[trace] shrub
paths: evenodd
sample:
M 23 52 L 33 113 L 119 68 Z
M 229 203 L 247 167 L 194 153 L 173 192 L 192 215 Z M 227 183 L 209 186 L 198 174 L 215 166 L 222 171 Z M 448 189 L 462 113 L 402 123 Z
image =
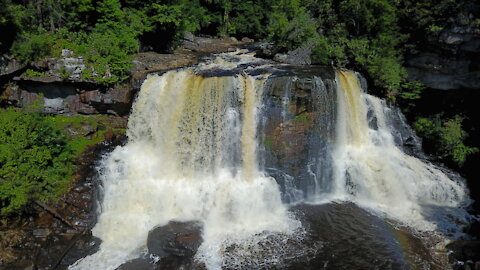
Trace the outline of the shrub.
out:
M 57 46 L 57 36 L 52 34 L 45 31 L 41 31 L 37 33 L 31 33 L 27 34 L 20 39 L 15 42 L 12 47 L 12 53 L 20 60 L 25 61 L 23 62 L 37 61 L 54 54 L 54 50 Z
M 73 153 L 68 149 L 66 136 L 57 128 L 53 122 L 37 113 L 27 113 L 10 109 L 1 113 L 0 124 L 0 209 L 2 216 L 22 209 L 33 200 L 47 201 L 56 197 L 67 189 L 73 170 Z
M 466 146 L 464 142 L 468 135 L 462 128 L 462 124 L 463 118 L 457 114 L 455 117 L 442 121 L 439 116 L 435 117 L 434 119 L 420 118 L 414 123 L 414 127 L 420 136 L 426 139 L 435 146 L 436 155 L 443 159 L 446 159 L 452 161 L 458 166 L 462 166 L 469 155 L 476 153 L 478 149 L 474 147 Z

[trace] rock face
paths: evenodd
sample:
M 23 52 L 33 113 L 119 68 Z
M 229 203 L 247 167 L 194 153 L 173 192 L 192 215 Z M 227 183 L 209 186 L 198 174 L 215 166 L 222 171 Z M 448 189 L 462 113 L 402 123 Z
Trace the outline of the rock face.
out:
M 322 185 L 323 190 L 328 191 L 328 181 L 322 184 L 322 179 L 317 179 L 317 175 L 329 177 L 331 170 L 331 143 L 334 138 L 336 88 L 334 84 L 335 75 L 331 68 L 308 68 L 292 67 L 291 73 L 280 74 L 268 81 L 264 95 L 264 104 L 260 116 L 260 142 L 262 142 L 260 150 L 260 160 L 263 167 L 268 173 L 276 179 L 280 186 L 285 201 L 290 202 L 312 195 L 318 190 L 313 190 L 312 186 Z
M 460 14 L 456 17 L 450 19 L 449 26 L 442 30 L 438 35 L 429 37 L 427 43 L 421 50 L 414 53 L 406 59 L 407 70 L 409 75 L 409 79 L 413 81 L 420 81 L 426 84 L 429 88 L 441 90 L 462 89 L 480 89 L 480 31 L 479 27 L 475 25 L 478 15 L 472 15 L 480 9 L 477 5 L 470 10 L 471 14 Z
M 11 74 L 16 72 L 24 68 L 26 66 L 25 65 L 14 59 L 10 57 L 5 55 L 1 55 L 0 58 L 0 76 L 3 76 Z
M 132 76 L 131 81 L 112 88 L 106 87 L 89 80 L 82 79 L 82 73 L 86 67 L 82 57 L 74 57 L 72 51 L 63 50 L 61 58 L 46 59 L 30 65 L 29 68 L 36 70 L 39 74 L 30 74 L 22 73 L 26 66 L 5 56 L 0 56 L 0 84 L 4 86 L 0 90 L 0 106 L 9 106 L 26 107 L 34 105 L 42 106 L 43 112 L 55 114 L 107 114 L 123 116 L 128 114 L 135 94 L 140 87 L 147 74 L 194 65 L 198 63 L 198 59 L 206 54 L 233 51 L 238 47 L 251 43 L 254 40 L 246 39 L 239 41 L 232 39 L 217 39 L 193 36 L 192 34 L 187 34 L 184 39 L 183 47 L 172 54 L 161 54 L 152 52 L 138 53 L 133 61 Z
M 278 62 L 290 64 L 295 65 L 310 65 L 312 62 L 310 55 L 311 57 L 312 50 L 314 46 L 314 43 L 310 43 L 291 51 L 286 54 L 276 54 L 273 59 L 274 60 Z
M 247 44 L 255 42 L 254 40 L 247 38 L 243 38 L 240 42 L 235 39 L 217 39 L 206 37 L 201 37 L 195 36 L 191 33 L 187 33 L 184 37 L 182 47 L 185 49 L 190 50 L 194 52 L 205 53 L 214 53 L 231 51 L 235 51 L 238 46 Z
M 132 86 L 128 85 L 121 87 L 104 89 L 97 85 L 86 83 L 52 82 L 49 83 L 25 80 L 18 80 L 13 83 L 9 84 L 2 94 L 0 94 L 0 101 L 5 105 L 24 107 L 35 105 L 41 106 L 44 113 L 63 114 L 79 113 L 84 114 L 109 114 L 123 116 L 129 113 L 135 90 Z
M 134 66 L 132 70 L 133 79 L 139 81 L 143 81 L 147 73 L 159 72 L 194 65 L 198 63 L 198 59 L 197 55 L 192 53 L 184 52 L 179 51 L 172 54 L 160 54 L 152 52 L 148 52 L 142 53 L 137 54 L 134 60 L 133 59 Z

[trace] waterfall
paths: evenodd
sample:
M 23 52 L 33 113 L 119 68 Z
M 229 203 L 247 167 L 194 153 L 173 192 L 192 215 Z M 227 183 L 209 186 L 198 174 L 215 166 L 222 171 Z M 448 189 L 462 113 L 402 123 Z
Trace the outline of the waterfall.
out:
M 441 214 L 437 211 L 431 212 L 436 208 L 454 209 L 464 206 L 468 203 L 468 195 L 465 187 L 462 183 L 452 180 L 439 168 L 427 162 L 406 154 L 395 143 L 394 132 L 391 128 L 390 118 L 393 114 L 392 110 L 381 100 L 362 91 L 359 80 L 355 73 L 348 71 L 337 71 L 338 105 L 335 150 L 333 154 L 335 168 L 334 187 L 333 196 L 338 199 L 353 201 L 362 206 L 401 221 L 420 229 L 435 229 L 439 218 L 432 215 Z
M 98 222 L 92 233 L 103 241 L 99 252 L 76 263 L 71 269 L 114 269 L 122 263 L 139 255 L 145 247 L 148 233 L 155 226 L 164 224 L 173 219 L 183 221 L 198 220 L 204 223 L 204 243 L 200 248 L 208 268 L 218 268 L 221 263 L 220 253 L 222 246 L 230 242 L 239 242 L 265 232 L 289 233 L 299 226 L 297 222 L 290 218 L 285 205 L 281 203 L 280 191 L 274 179 L 265 175 L 257 169 L 256 152 L 256 138 L 257 112 L 266 76 L 255 76 L 242 75 L 206 78 L 195 74 L 193 69 L 168 72 L 160 76 L 152 75 L 147 78 L 133 107 L 128 126 L 128 142 L 126 146 L 117 148 L 105 161 L 102 175 L 104 197 Z
M 112 270 L 145 252 L 148 233 L 154 227 L 167 224 L 170 220 L 185 221 L 200 221 L 203 225 L 203 242 L 194 258 L 204 263 L 208 269 L 219 269 L 225 266 L 226 256 L 262 256 L 266 251 L 254 252 L 256 243 L 268 238 L 276 255 L 266 259 L 280 261 L 285 255 L 283 245 L 302 231 L 300 223 L 289 210 L 290 203 L 318 203 L 351 201 L 373 212 L 422 229 L 435 229 L 437 208 L 455 208 L 464 205 L 468 199 L 463 184 L 450 179 L 440 168 L 402 152 L 392 129 L 393 111 L 381 100 L 363 92 L 359 79 L 355 73 L 349 71 L 323 72 L 323 77 L 302 73 L 298 75 L 285 72 L 248 54 L 241 55 L 237 52 L 222 55 L 196 67 L 170 71 L 160 75 L 148 75 L 133 106 L 127 129 L 128 142 L 104 158 L 100 171 L 103 197 L 97 223 L 91 233 L 103 241 L 98 252 L 76 262 L 69 269 L 83 270 L 98 269 Z M 232 245 L 243 250 L 233 255 L 228 253 Z M 277 247 L 272 243 L 270 236 L 278 237 Z

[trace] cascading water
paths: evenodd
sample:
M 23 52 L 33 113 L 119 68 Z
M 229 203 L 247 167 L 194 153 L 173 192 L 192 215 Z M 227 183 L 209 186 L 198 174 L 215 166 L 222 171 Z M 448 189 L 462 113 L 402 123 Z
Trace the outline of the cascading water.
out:
M 114 150 L 103 162 L 100 175 L 103 185 L 103 199 L 97 224 L 91 232 L 103 241 L 98 252 L 76 262 L 69 269 L 115 269 L 124 262 L 137 257 L 145 251 L 148 232 L 156 226 L 167 224 L 170 220 L 185 221 L 200 221 L 203 225 L 203 242 L 195 257 L 209 269 L 238 268 L 234 263 L 228 266 L 226 261 L 244 256 L 261 261 L 250 265 L 279 264 L 283 258 L 299 256 L 305 253 L 281 253 L 289 239 L 301 238 L 304 231 L 289 207 L 290 203 L 323 203 L 331 201 L 352 201 L 366 208 L 421 229 L 433 229 L 435 223 L 428 219 L 430 206 L 458 208 L 468 198 L 462 185 L 449 179 L 442 171 L 427 163 L 403 153 L 395 143 L 395 137 L 390 127 L 390 109 L 380 100 L 361 91 L 357 76 L 353 72 L 339 71 L 327 78 L 309 75 L 303 78 L 280 71 L 269 65 L 269 73 L 264 71 L 266 65 L 251 55 L 240 55 L 236 53 L 222 54 L 215 60 L 194 68 L 166 72 L 162 75 L 151 75 L 146 79 L 134 104 L 127 131 L 128 143 Z M 256 252 L 255 244 L 268 238 L 273 250 Z M 278 238 L 277 244 L 271 241 L 271 236 Z
M 396 146 L 390 123 L 391 109 L 387 107 L 384 101 L 362 92 L 357 76 L 352 72 L 338 71 L 337 75 L 338 99 L 338 109 L 334 157 L 335 171 L 333 196 L 338 199 L 345 200 L 350 200 L 364 207 L 381 213 L 385 213 L 390 217 L 396 219 L 420 229 L 434 229 L 439 217 L 431 216 L 437 214 L 430 211 L 432 207 L 458 208 L 464 206 L 468 203 L 468 195 L 463 184 L 450 179 L 438 168 L 428 163 L 404 153 Z
M 196 75 L 192 69 L 178 71 L 170 71 L 161 76 L 153 75 L 146 80 L 135 103 L 129 120 L 127 145 L 116 149 L 105 161 L 102 178 L 104 190 L 104 197 L 98 222 L 92 233 L 102 239 L 101 250 L 95 254 L 77 262 L 71 269 L 114 269 L 127 260 L 137 257 L 145 248 L 148 232 L 154 227 L 172 220 L 200 220 L 204 225 L 204 242 L 197 257 L 203 258 L 208 268 L 220 268 L 222 263 L 221 250 L 231 243 L 246 241 L 255 235 L 274 233 L 291 233 L 300 225 L 289 216 L 286 205 L 282 204 L 279 189 L 274 179 L 265 175 L 257 169 L 256 152 L 256 122 L 265 76 L 240 75 L 208 78 Z

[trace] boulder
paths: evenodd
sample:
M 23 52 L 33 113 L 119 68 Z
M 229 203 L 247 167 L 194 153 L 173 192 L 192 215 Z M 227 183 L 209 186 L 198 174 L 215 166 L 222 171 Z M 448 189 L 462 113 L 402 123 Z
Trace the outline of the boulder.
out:
M 16 72 L 24 68 L 25 68 L 26 65 L 17 60 L 12 57 L 5 55 L 1 55 L 0 58 L 0 76 L 8 75 Z
M 149 232 L 147 243 L 149 253 L 158 257 L 163 258 L 171 256 L 187 258 L 193 257 L 202 242 L 201 229 L 202 231 L 202 225 L 197 222 L 183 222 L 171 221 L 166 225 L 155 228 Z
M 291 51 L 286 54 L 276 54 L 273 59 L 274 60 L 278 62 L 290 64 L 295 65 L 310 65 L 312 62 L 310 56 L 311 55 L 314 44 L 315 43 L 310 43 Z
M 223 52 L 234 51 L 238 46 L 248 44 L 253 42 L 253 40 L 248 38 L 243 38 L 240 42 L 234 38 L 222 39 L 217 38 L 203 37 L 195 36 L 189 33 L 184 36 L 182 47 L 193 52 L 204 53 L 218 53 Z
M 117 268 L 117 270 L 161 270 L 194 269 L 204 269 L 193 261 L 193 257 L 202 242 L 202 235 L 201 237 L 202 225 L 198 222 L 193 221 L 187 222 L 170 221 L 167 225 L 156 227 L 149 232 L 147 242 L 148 254 L 138 258 L 128 261 Z

